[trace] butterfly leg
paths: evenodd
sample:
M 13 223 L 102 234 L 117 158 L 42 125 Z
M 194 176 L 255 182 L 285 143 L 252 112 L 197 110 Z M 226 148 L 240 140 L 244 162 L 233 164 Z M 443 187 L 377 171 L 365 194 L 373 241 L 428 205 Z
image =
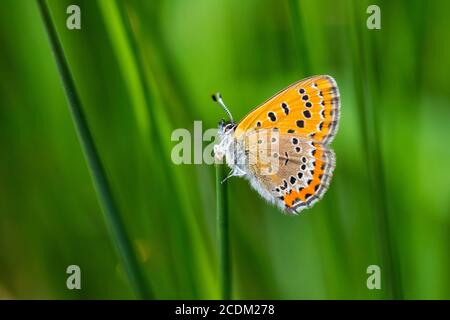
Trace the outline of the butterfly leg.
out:
M 221 181 L 221 183 L 223 183 L 230 178 L 234 176 L 236 176 L 240 177 L 246 175 L 246 172 L 240 168 L 236 166 L 230 171 L 230 172 L 226 178 Z

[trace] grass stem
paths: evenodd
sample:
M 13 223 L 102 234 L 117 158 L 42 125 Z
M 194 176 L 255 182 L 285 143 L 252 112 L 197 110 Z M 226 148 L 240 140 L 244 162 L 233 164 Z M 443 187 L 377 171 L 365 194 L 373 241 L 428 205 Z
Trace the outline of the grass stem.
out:
M 359 108 L 359 118 L 362 138 L 365 146 L 366 159 L 372 199 L 373 203 L 373 211 L 375 220 L 378 230 L 378 242 L 381 255 L 382 267 L 384 271 L 387 286 L 388 297 L 397 300 L 403 299 L 403 292 L 401 278 L 400 267 L 398 261 L 398 256 L 395 251 L 395 245 L 392 228 L 387 205 L 387 197 L 384 177 L 385 175 L 383 165 L 377 119 L 377 110 L 374 106 L 373 100 L 377 93 L 371 92 L 371 88 L 375 87 L 374 83 L 370 86 L 370 79 L 375 79 L 375 73 L 378 72 L 369 61 L 373 61 L 373 59 L 368 59 L 368 54 L 372 53 L 364 44 L 363 32 L 361 28 L 355 27 L 358 22 L 357 18 L 359 15 L 358 7 L 355 1 L 351 1 L 351 5 L 349 21 L 351 21 L 350 34 L 350 45 L 353 64 L 354 89 L 356 101 Z
M 225 165 L 220 164 L 216 164 L 216 183 L 217 205 L 217 238 L 219 254 L 219 273 L 220 281 L 221 299 L 226 300 L 231 299 L 231 283 L 232 281 L 231 274 L 229 228 L 228 201 L 227 203 L 227 183 L 222 183 L 226 176 L 225 173 Z
M 299 4 L 297 0 L 289 0 L 289 11 L 291 16 L 291 20 L 293 31 L 293 42 L 295 49 L 295 53 L 298 67 L 303 73 L 304 77 L 312 75 L 312 71 L 310 57 L 309 53 L 307 49 L 305 33 L 304 26 L 304 22 L 301 17 Z
M 37 0 L 38 5 L 52 50 L 63 85 L 72 118 L 87 162 L 101 206 L 103 210 L 108 228 L 114 242 L 116 248 L 122 260 L 126 274 L 135 293 L 138 298 L 151 298 L 151 294 L 150 289 L 146 286 L 144 278 L 138 266 L 138 262 L 129 237 L 128 237 L 112 194 L 110 185 L 107 179 L 105 170 L 101 162 L 84 114 L 81 101 L 75 86 L 74 80 L 71 74 L 62 46 L 60 42 L 54 25 L 51 18 L 50 12 L 45 0 Z

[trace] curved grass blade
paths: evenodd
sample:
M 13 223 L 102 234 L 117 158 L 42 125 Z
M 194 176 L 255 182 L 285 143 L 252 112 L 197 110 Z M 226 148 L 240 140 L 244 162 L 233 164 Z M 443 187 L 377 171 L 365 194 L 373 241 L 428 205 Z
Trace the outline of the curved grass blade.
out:
M 131 241 L 127 234 L 112 194 L 110 185 L 107 179 L 105 170 L 101 162 L 85 117 L 80 99 L 61 44 L 58 38 L 56 30 L 51 18 L 50 12 L 45 0 L 37 0 L 38 5 L 45 27 L 59 73 L 61 78 L 71 114 L 84 154 L 86 158 L 105 218 L 111 236 L 122 260 L 125 270 L 131 285 L 137 297 L 142 298 L 151 298 L 152 295 L 139 268 L 136 255 L 132 247 Z

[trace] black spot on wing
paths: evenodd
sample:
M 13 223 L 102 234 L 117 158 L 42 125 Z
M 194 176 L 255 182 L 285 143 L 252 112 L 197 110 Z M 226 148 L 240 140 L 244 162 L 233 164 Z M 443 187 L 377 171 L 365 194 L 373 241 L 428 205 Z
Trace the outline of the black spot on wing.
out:
M 269 117 L 270 121 L 275 122 L 277 120 L 276 116 L 274 112 L 268 112 L 268 119 Z

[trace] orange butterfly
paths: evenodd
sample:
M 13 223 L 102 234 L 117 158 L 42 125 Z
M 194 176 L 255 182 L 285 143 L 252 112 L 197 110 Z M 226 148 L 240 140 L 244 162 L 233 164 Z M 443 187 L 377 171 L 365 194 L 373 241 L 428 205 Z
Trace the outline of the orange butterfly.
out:
M 335 135 L 338 127 L 340 108 L 339 90 L 334 79 L 330 76 L 322 75 L 308 78 L 297 82 L 286 88 L 252 111 L 238 124 L 234 122 L 231 114 L 218 93 L 212 97 L 218 102 L 230 117 L 230 121 L 225 123 L 223 119 L 219 126 L 218 143 L 214 148 L 216 161 L 220 161 L 225 157 L 227 164 L 232 170 L 229 176 L 244 176 L 249 180 L 253 188 L 264 198 L 289 213 L 296 214 L 320 200 L 328 188 L 335 166 L 335 155 L 329 146 Z

